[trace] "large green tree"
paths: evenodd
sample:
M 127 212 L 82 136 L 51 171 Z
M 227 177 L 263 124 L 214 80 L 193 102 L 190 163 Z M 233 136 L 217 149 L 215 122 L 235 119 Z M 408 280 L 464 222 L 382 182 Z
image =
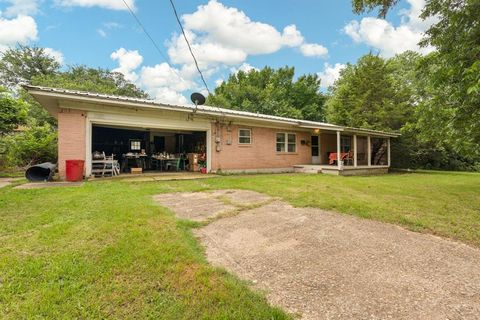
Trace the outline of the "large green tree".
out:
M 480 1 L 476 0 L 429 0 L 422 14 L 423 18 L 437 16 L 439 20 L 427 30 L 422 45 L 433 45 L 437 51 L 426 57 L 422 73 L 428 77 L 431 84 L 430 99 L 425 102 L 422 114 L 424 121 L 429 123 L 429 130 L 425 130 L 425 135 L 440 135 L 449 140 L 452 145 L 460 152 L 480 157 Z
M 251 70 L 247 72 L 241 71 L 230 75 L 229 79 L 216 88 L 213 94 L 208 97 L 207 103 L 213 105 L 233 109 L 294 118 L 320 121 L 324 120 L 323 106 L 325 101 L 325 96 L 319 91 L 320 85 L 320 81 L 317 75 L 303 75 L 294 80 L 294 74 L 295 72 L 293 67 L 284 67 L 275 70 L 269 67 L 266 67 L 261 70 Z
M 436 22 L 426 31 L 423 40 L 419 43 L 423 46 L 432 46 L 437 50 L 426 57 L 422 66 L 421 75 L 428 84 L 427 89 L 428 95 L 418 108 L 418 120 L 425 125 L 421 133 L 425 139 L 432 136 L 439 136 L 458 152 L 471 157 L 480 157 L 480 30 L 480 0 L 428 0 L 421 16 L 424 19 L 435 17 Z M 375 8 L 379 8 L 382 17 L 398 0 L 352 0 L 354 11 L 358 13 L 371 10 Z
M 25 123 L 27 114 L 28 106 L 23 100 L 14 98 L 8 91 L 1 87 L 0 88 L 0 136 L 10 133 L 20 125 Z
M 47 53 L 44 48 L 32 46 L 32 47 L 19 45 L 18 47 L 10 48 L 0 54 L 0 85 L 10 89 L 15 89 L 19 84 L 29 82 L 33 77 L 49 75 L 59 71 L 60 63 Z
M 350 64 L 341 71 L 340 77 L 329 90 L 330 97 L 326 104 L 327 108 L 327 121 L 341 125 L 368 128 L 379 130 L 400 130 L 405 123 L 410 120 L 413 113 L 413 92 L 410 84 L 414 76 L 412 69 L 419 57 L 415 54 L 410 52 L 403 55 L 387 60 L 372 54 L 368 54 L 360 58 L 356 64 Z
M 68 89 L 87 91 L 106 94 L 118 95 L 141 98 L 145 98 L 149 96 L 134 84 L 126 80 L 122 74 L 117 72 L 112 72 L 106 69 L 96 68 L 91 68 L 84 66 L 73 66 L 68 68 L 66 71 L 33 77 L 31 83 L 37 85 Z

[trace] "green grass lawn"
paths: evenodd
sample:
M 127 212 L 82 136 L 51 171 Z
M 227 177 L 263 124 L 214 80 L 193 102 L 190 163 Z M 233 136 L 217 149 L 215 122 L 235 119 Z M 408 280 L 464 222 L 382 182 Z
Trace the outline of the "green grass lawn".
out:
M 394 174 L 371 177 L 340 177 L 321 175 L 272 175 L 232 176 L 190 181 L 138 182 L 134 183 L 115 180 L 86 183 L 80 187 L 25 190 L 13 190 L 10 186 L 0 190 L 0 318 L 141 318 L 170 319 L 284 319 L 289 317 L 279 309 L 269 306 L 262 294 L 252 291 L 247 284 L 222 270 L 214 268 L 207 263 L 201 248 L 191 234 L 192 224 L 177 220 L 169 211 L 155 204 L 150 196 L 165 192 L 231 188 L 250 189 L 280 197 L 296 206 L 312 206 L 401 225 L 416 231 L 432 233 L 480 247 L 480 174 L 436 172 L 410 174 Z

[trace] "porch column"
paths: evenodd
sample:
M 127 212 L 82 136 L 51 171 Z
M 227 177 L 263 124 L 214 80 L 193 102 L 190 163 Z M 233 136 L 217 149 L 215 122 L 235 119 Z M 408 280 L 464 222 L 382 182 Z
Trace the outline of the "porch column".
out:
M 340 131 L 337 131 L 337 164 L 338 170 L 341 170 L 341 165 L 340 161 L 341 155 L 340 157 L 341 151 L 341 138 Z
M 357 167 L 357 136 L 355 133 L 353 136 L 353 141 L 354 157 L 354 167 Z
M 368 166 L 371 166 L 371 138 L 368 134 L 367 139 L 367 156 Z
M 387 159 L 388 167 L 390 167 L 391 163 L 391 151 L 390 136 L 387 140 L 387 157 L 388 155 Z

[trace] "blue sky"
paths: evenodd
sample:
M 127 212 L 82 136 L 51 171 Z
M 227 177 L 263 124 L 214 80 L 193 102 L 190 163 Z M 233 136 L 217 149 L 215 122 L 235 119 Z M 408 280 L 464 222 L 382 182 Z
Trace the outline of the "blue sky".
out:
M 375 12 L 359 16 L 352 13 L 350 0 L 290 0 L 182 1 L 176 0 L 176 6 L 211 90 L 232 72 L 265 66 L 278 67 L 286 65 L 295 66 L 297 75 L 305 73 L 319 73 L 324 89 L 335 80 L 344 64 L 354 62 L 365 53 L 372 51 L 386 57 L 408 50 L 430 52 L 431 48 L 418 48 L 417 44 L 423 31 L 432 23 L 418 18 L 425 0 L 404 0 L 389 14 L 386 20 L 378 19 Z M 122 0 L 0 0 L 0 51 L 17 43 L 41 45 L 66 65 L 79 64 L 112 69 L 124 73 L 127 78 L 146 90 L 152 97 L 166 102 L 185 103 L 190 92 L 203 89 L 186 47 L 168 0 L 158 1 L 126 0 L 135 12 L 162 50 L 163 56 L 158 53 L 127 10 Z

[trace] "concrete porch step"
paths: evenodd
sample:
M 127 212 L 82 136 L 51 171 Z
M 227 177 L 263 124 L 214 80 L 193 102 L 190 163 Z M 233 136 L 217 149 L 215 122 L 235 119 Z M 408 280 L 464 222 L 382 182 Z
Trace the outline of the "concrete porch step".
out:
M 314 165 L 295 165 L 294 168 L 294 172 L 297 173 L 310 173 L 315 174 L 322 173 L 322 169 L 318 166 Z

